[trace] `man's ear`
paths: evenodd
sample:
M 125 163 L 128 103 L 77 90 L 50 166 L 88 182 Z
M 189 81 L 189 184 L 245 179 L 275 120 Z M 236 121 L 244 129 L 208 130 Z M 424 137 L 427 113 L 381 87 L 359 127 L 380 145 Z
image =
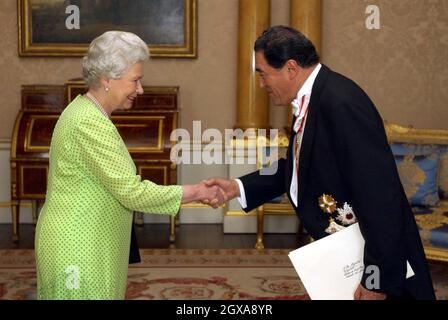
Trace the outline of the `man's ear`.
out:
M 288 78 L 292 80 L 293 79 L 300 73 L 301 69 L 301 68 L 297 63 L 295 60 L 289 59 L 285 64 L 288 74 Z

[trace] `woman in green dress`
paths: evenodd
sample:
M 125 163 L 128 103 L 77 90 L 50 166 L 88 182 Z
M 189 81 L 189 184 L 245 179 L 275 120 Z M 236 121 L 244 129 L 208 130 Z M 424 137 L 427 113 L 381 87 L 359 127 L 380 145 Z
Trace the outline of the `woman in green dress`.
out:
M 38 220 L 35 239 L 38 299 L 124 299 L 125 295 L 133 211 L 173 215 L 177 213 L 182 202 L 202 201 L 215 207 L 225 200 L 219 189 L 206 187 L 203 183 L 185 186 L 162 186 L 138 177 L 134 163 L 120 135 L 110 119 L 111 113 L 118 109 L 129 109 L 137 95 L 144 93 L 141 84 L 144 63 L 149 57 L 147 46 L 138 36 L 128 32 L 110 31 L 98 37 L 91 43 L 82 65 L 83 75 L 89 88 L 86 95 L 79 95 L 65 108 L 58 121 L 53 134 L 50 150 L 50 164 L 46 200 Z

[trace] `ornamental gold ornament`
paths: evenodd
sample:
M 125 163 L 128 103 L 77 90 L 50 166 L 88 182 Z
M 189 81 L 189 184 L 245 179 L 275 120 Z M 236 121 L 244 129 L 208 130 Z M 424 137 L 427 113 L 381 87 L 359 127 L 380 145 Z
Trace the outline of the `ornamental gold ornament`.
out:
M 320 197 L 319 198 L 319 207 L 326 213 L 332 214 L 336 209 L 337 208 L 336 205 L 337 203 L 331 195 L 328 195 L 324 194 Z
M 331 218 L 330 217 L 330 221 L 329 225 L 325 230 L 326 233 L 332 234 L 338 231 L 345 229 L 345 227 L 338 224 Z

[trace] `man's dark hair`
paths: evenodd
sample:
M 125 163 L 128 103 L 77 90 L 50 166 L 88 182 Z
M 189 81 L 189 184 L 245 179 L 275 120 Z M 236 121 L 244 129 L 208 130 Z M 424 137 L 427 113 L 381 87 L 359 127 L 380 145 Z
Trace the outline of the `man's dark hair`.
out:
M 282 68 L 287 61 L 291 59 L 295 60 L 303 69 L 314 65 L 319 62 L 319 57 L 312 42 L 301 33 L 295 29 L 285 26 L 273 26 L 264 31 L 260 37 L 256 41 L 254 45 L 255 52 L 258 52 L 262 51 L 267 62 L 270 66 L 277 69 Z

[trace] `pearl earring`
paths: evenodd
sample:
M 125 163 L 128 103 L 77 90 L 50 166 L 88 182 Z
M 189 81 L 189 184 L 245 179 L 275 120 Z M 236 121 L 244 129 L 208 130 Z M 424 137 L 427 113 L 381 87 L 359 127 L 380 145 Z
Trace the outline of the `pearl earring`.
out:
M 106 92 L 109 92 L 109 88 L 107 86 L 105 89 Z

